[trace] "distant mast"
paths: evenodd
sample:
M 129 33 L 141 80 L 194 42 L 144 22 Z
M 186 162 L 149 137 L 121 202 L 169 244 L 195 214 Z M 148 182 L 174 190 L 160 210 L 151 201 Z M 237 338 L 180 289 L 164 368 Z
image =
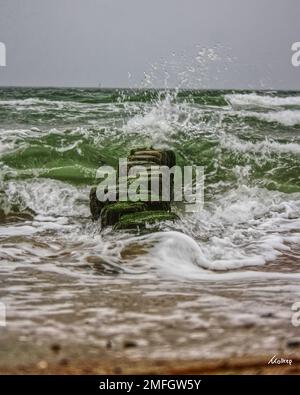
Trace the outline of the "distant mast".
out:
M 99 82 L 98 85 L 99 88 L 103 87 L 102 86 L 101 82 Z

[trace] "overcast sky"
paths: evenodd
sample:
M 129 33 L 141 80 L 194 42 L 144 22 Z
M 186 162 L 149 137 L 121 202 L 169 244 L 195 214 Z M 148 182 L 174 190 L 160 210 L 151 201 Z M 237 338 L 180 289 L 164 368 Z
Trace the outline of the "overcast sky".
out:
M 197 88 L 241 88 L 300 89 L 300 67 L 293 67 L 291 63 L 291 44 L 300 40 L 300 0 L 0 0 L 0 41 L 6 45 L 6 67 L 0 67 L 0 85 L 33 86 L 77 86 L 96 87 L 100 82 L 103 87 L 174 86 Z

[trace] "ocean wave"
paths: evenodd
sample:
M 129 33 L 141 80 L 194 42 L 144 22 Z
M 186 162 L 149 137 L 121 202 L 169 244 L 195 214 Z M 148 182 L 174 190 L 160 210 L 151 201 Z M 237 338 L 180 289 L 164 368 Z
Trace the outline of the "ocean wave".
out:
M 207 250 L 202 243 L 198 243 L 191 237 L 180 232 L 172 231 L 166 231 L 148 235 L 139 240 L 142 246 L 144 243 L 153 244 L 147 253 L 140 257 L 134 259 L 136 265 L 143 267 L 149 266 L 161 276 L 168 278 L 172 278 L 183 281 L 186 280 L 205 280 L 210 281 L 258 279 L 263 278 L 286 278 L 295 279 L 300 278 L 300 271 L 296 277 L 294 273 L 265 271 L 261 268 L 260 271 L 250 271 L 249 267 L 262 267 L 269 261 L 274 261 L 284 252 L 291 249 L 284 243 L 289 239 L 277 236 L 270 237 L 262 243 L 262 250 L 249 254 L 231 244 L 231 258 L 228 254 L 228 247 L 225 249 L 224 258 L 212 260 L 206 255 Z M 226 246 L 225 240 L 222 247 Z M 299 234 L 297 240 L 300 241 Z M 209 247 L 213 250 L 214 246 Z
M 132 147 L 144 145 L 163 146 L 175 149 L 179 164 L 201 164 L 207 168 L 208 198 L 203 211 L 190 216 L 184 214 L 172 227 L 162 224 L 163 233 L 149 235 L 141 241 L 152 246 L 144 255 L 137 258 L 142 269 L 162 273 L 168 276 L 175 273 L 180 278 L 189 273 L 203 279 L 209 274 L 222 271 L 244 271 L 246 267 L 257 267 L 276 259 L 286 250 L 288 243 L 295 242 L 296 233 L 300 227 L 300 195 L 256 188 L 256 185 L 265 186 L 269 176 L 277 189 L 287 182 L 297 187 L 297 157 L 300 152 L 300 144 L 295 131 L 283 127 L 298 124 L 300 120 L 300 110 L 282 109 L 282 106 L 297 106 L 300 101 L 300 96 L 277 97 L 254 94 L 225 95 L 228 101 L 246 104 L 241 110 L 235 110 L 228 106 L 211 106 L 186 100 L 180 102 L 175 95 L 165 95 L 155 102 L 132 103 L 78 103 L 37 99 L 11 100 L 2 101 L 13 108 L 3 111 L 3 120 L 10 112 L 14 125 L 4 126 L 0 134 L 2 170 L 6 167 L 11 173 L 2 181 L 1 198 L 6 212 L 29 209 L 37 216 L 72 217 L 80 228 L 82 220 L 89 218 L 88 197 L 90 188 L 86 185 L 94 182 L 93 172 L 101 163 L 112 163 L 129 152 Z M 88 252 L 108 262 L 117 259 L 121 268 L 125 270 L 129 263 L 122 259 L 121 248 L 124 240 L 122 235 L 104 236 L 101 232 L 101 243 L 97 240 Z M 28 109 L 31 128 L 23 129 L 25 117 L 16 118 L 15 106 L 20 106 Z M 88 115 L 84 123 L 78 122 L 78 116 L 82 109 Z M 58 223 L 57 235 L 53 224 L 54 239 L 58 239 L 64 224 Z M 76 244 L 82 235 L 70 234 L 71 243 Z M 45 117 L 30 110 L 34 106 L 43 109 Z M 276 122 L 283 126 L 275 129 L 265 122 Z M 70 106 L 71 110 L 59 111 L 61 103 Z M 249 103 L 258 107 L 257 111 L 245 108 Z M 57 114 L 58 124 L 52 123 L 53 113 Z M 63 125 L 67 116 L 72 120 L 70 125 Z M 57 111 L 47 111 L 47 105 L 56 107 Z M 84 187 L 68 184 L 72 182 L 78 185 L 80 180 L 84 182 Z M 90 240 L 95 236 L 92 232 L 84 236 Z M 42 123 L 41 129 L 36 129 L 37 121 Z M 39 227 L 42 221 L 36 221 L 35 230 Z M 262 171 L 262 165 L 268 164 L 266 171 Z M 88 242 L 82 241 L 83 251 Z M 135 257 L 130 263 L 136 264 Z M 281 158 L 280 154 L 289 154 Z
M 290 96 L 286 97 L 270 96 L 260 94 L 252 93 L 247 94 L 229 94 L 225 95 L 225 99 L 234 107 L 242 108 L 245 107 L 262 107 L 264 108 L 275 107 L 300 106 L 300 96 Z
M 244 152 L 244 153 L 249 152 L 259 153 L 264 155 L 272 153 L 287 154 L 300 154 L 300 144 L 296 143 L 281 143 L 277 141 L 273 141 L 267 138 L 264 140 L 258 142 L 254 142 L 247 140 L 243 140 L 235 136 L 221 133 L 219 139 L 221 147 L 231 151 Z
M 30 179 L 32 180 L 2 182 L 0 193 L 0 209 L 7 215 L 10 213 L 17 212 L 21 213 L 28 209 L 37 215 L 40 214 L 44 215 L 59 216 L 89 217 L 88 200 L 88 188 L 78 188 L 66 183 L 50 179 Z
M 56 104 L 58 105 L 64 102 L 59 101 L 56 101 L 44 99 L 34 98 L 28 98 L 24 99 L 16 99 L 4 100 L 0 100 L 0 106 L 13 106 L 11 107 L 20 106 L 30 106 L 38 104 L 38 105 L 41 104 Z
M 269 122 L 275 122 L 281 124 L 285 126 L 291 126 L 300 125 L 300 110 L 285 110 L 281 111 L 277 111 L 265 113 L 251 113 L 251 116 L 253 116 L 261 120 Z
M 20 99 L 0 100 L 0 107 L 8 107 L 9 109 L 22 110 L 33 110 L 37 111 L 42 112 L 49 110 L 80 110 L 80 112 L 88 113 L 90 111 L 95 111 L 102 110 L 106 112 L 113 112 L 118 110 L 118 103 L 108 103 L 104 102 L 94 103 L 90 103 L 71 101 L 56 100 L 33 98 L 29 98 L 25 99 Z M 80 114 L 73 114 L 74 117 L 80 117 Z
M 150 249 L 148 257 L 142 256 L 143 260 L 147 259 L 166 275 L 201 278 L 207 277 L 208 272 L 242 270 L 248 267 L 262 266 L 270 261 L 274 261 L 284 253 L 291 250 L 290 244 L 300 242 L 300 218 L 300 193 L 292 194 L 288 197 L 283 193 L 268 190 L 260 188 L 250 188 L 242 186 L 218 197 L 200 212 L 184 218 L 177 225 L 179 231 L 168 231 L 145 236 L 143 240 L 154 246 Z

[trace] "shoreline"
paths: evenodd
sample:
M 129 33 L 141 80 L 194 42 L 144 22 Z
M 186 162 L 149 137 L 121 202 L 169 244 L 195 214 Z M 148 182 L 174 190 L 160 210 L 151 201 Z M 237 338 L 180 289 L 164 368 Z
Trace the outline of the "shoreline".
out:
M 159 375 L 164 374 L 169 375 L 208 375 L 223 374 L 228 375 L 232 374 L 245 375 L 266 375 L 300 374 L 300 355 L 294 357 L 292 364 L 268 364 L 268 357 L 248 357 L 213 360 L 155 360 L 118 358 L 106 358 L 102 361 L 91 359 L 78 359 L 71 361 L 63 358 L 59 362 L 53 363 L 49 363 L 45 360 L 41 360 L 36 364 L 19 365 L 8 367 L 0 365 L 0 375 L 17 374 L 27 375 L 28 374 L 49 375 L 53 374 L 58 375 L 97 375 L 148 374 Z

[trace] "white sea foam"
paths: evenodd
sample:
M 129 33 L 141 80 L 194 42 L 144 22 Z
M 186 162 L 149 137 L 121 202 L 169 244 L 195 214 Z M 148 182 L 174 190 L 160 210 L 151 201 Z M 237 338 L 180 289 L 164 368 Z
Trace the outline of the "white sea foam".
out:
M 300 106 L 300 96 L 278 97 L 259 94 L 253 93 L 248 94 L 229 94 L 225 95 L 225 99 L 234 107 L 238 108 L 249 107 L 264 107 L 264 108 L 284 106 L 284 107 L 289 106 Z
M 257 188 L 249 188 L 241 185 L 238 189 L 229 191 L 209 204 L 202 212 L 183 219 L 178 225 L 179 232 L 171 231 L 156 233 L 143 237 L 142 241 L 153 246 L 146 257 L 142 255 L 141 260 L 146 260 L 160 272 L 167 276 L 174 276 L 180 278 L 193 278 L 209 279 L 212 272 L 227 271 L 242 269 L 253 266 L 262 266 L 270 261 L 274 261 L 284 253 L 290 251 L 290 243 L 300 242 L 300 234 L 295 232 L 300 229 L 300 194 L 291 194 L 287 196 L 283 193 Z M 214 279 L 239 278 L 238 274 L 232 276 L 226 275 L 217 275 Z M 283 274 L 266 272 L 266 276 L 278 278 Z M 252 277 L 259 277 L 265 274 L 250 273 Z M 246 278 L 245 272 L 240 277 Z
M 12 107 L 19 106 L 31 106 L 35 104 L 43 103 L 43 104 L 51 102 L 49 103 L 53 102 L 52 101 L 34 98 L 29 98 L 27 99 L 23 99 L 15 100 L 17 99 L 5 100 L 0 100 L 0 106 L 14 106 Z
M 265 272 L 262 267 L 268 262 L 276 260 L 284 252 L 288 251 L 290 243 L 298 243 L 297 231 L 300 227 L 299 194 L 286 194 L 245 185 L 251 172 L 251 167 L 243 166 L 242 171 L 243 175 L 239 178 L 237 169 L 238 183 L 231 190 L 215 196 L 205 207 L 203 211 L 192 216 L 185 216 L 173 226 L 179 231 L 156 233 L 142 237 L 141 242 L 153 246 L 144 254 L 131 260 L 143 269 L 150 267 L 167 277 L 206 279 L 257 278 L 264 275 L 270 278 L 279 278 L 289 274 Z M 269 122 L 279 122 L 285 125 L 296 124 L 300 111 L 282 110 L 281 106 L 296 106 L 300 101 L 300 97 L 282 98 L 265 97 L 255 94 L 249 95 L 232 95 L 231 101 L 246 103 L 260 107 L 274 107 L 272 111 L 234 111 L 229 108 L 211 108 L 178 102 L 172 95 L 154 104 L 127 104 L 126 115 L 132 110 L 133 114 L 129 119 L 125 117 L 125 124 L 119 128 L 109 127 L 102 131 L 99 121 L 92 129 L 78 125 L 66 133 L 94 139 L 95 143 L 103 136 L 112 138 L 121 133 L 127 136 L 131 133 L 143 134 L 143 138 L 148 138 L 156 147 L 167 142 L 169 148 L 178 137 L 178 133 L 186 134 L 186 138 L 212 137 L 214 142 L 221 144 L 218 148 L 230 150 L 234 152 L 268 154 L 277 153 L 300 154 L 300 146 L 296 141 L 284 143 L 269 138 L 259 141 L 242 139 L 231 133 L 223 122 L 223 116 L 253 116 Z M 16 203 L 22 208 L 28 207 L 36 214 L 32 226 L 32 232 L 49 229 L 56 233 L 67 227 L 68 223 L 60 222 L 63 217 L 88 217 L 88 188 L 80 188 L 58 181 L 38 179 L 25 181 L 8 181 L 5 185 L 5 191 L 7 210 Z M 81 250 L 85 250 L 106 262 L 117 264 L 124 270 L 129 270 L 121 254 L 122 248 L 129 243 L 139 242 L 139 238 L 118 236 L 106 234 L 96 237 L 90 233 L 86 234 L 82 231 L 69 234 L 71 244 L 82 243 L 79 260 L 83 263 L 87 255 Z M 54 129 L 43 131 L 30 129 L 30 130 L 9 131 L 2 135 L 2 142 L 7 145 L 7 149 L 13 149 L 17 137 L 23 142 L 28 137 L 37 137 L 44 133 L 65 133 Z M 67 145 L 59 146 L 60 152 L 76 148 L 78 140 Z M 42 101 L 33 102 L 27 99 L 26 106 L 37 105 L 42 107 L 46 103 Z M 260 272 L 244 270 L 251 266 L 256 267 L 261 266 Z M 105 110 L 116 111 L 115 104 Z M 12 105 L 24 105 L 23 101 Z M 50 101 L 51 105 L 57 103 Z
M 25 99 L 18 99 L 4 100 L 0 100 L 0 106 L 7 106 L 16 107 L 21 106 L 25 107 L 29 106 L 40 105 L 48 106 L 51 105 L 61 106 L 66 105 L 72 105 L 72 104 L 76 106 L 80 105 L 81 103 L 69 101 L 49 100 L 45 99 L 33 98 L 29 98 Z
M 240 117 L 254 117 L 260 120 L 268 122 L 276 122 L 285 126 L 292 126 L 300 124 L 300 110 L 295 108 L 300 107 L 300 96 L 281 97 L 277 97 L 262 95 L 253 93 L 249 94 L 231 94 L 225 95 L 225 98 L 235 111 L 238 110 L 234 114 Z M 266 112 L 267 109 L 271 110 Z M 292 109 L 288 107 L 294 107 Z
M 64 216 L 89 217 L 88 202 L 88 188 L 78 189 L 69 184 L 54 180 L 48 179 L 32 179 L 24 181 L 10 181 L 3 183 L 2 187 L 4 195 L 2 197 L 2 208 L 4 212 L 9 213 L 12 206 L 17 206 L 20 211 L 27 209 L 31 209 L 34 213 L 53 216 Z
M 164 100 L 158 103 L 153 106 L 146 107 L 143 114 L 139 114 L 129 119 L 127 123 L 123 127 L 123 131 L 132 133 L 133 132 L 137 132 L 145 134 L 150 134 L 151 138 L 156 144 L 161 142 L 165 140 L 173 132 L 176 125 L 178 121 L 180 114 L 180 108 L 178 104 L 172 102 L 172 96 L 167 96 Z
M 278 153 L 283 153 L 300 154 L 300 144 L 296 143 L 280 143 L 276 141 L 272 141 L 266 138 L 266 139 L 258 142 L 254 142 L 246 140 L 241 139 L 236 136 L 223 133 L 220 133 L 219 137 L 220 141 L 221 147 L 232 151 L 241 152 L 251 152 L 265 154 L 269 154 L 273 152 Z
M 264 121 L 271 122 L 276 122 L 283 125 L 288 126 L 300 125 L 300 110 L 283 110 L 281 111 L 274 111 L 266 113 L 255 113 L 250 116 L 254 116 L 259 119 Z
M 285 273 L 283 270 L 278 272 L 261 270 L 259 271 L 248 270 L 252 266 L 262 266 L 269 260 L 276 258 L 280 253 L 280 247 L 284 251 L 287 247 L 279 240 L 274 239 L 264 245 L 266 249 L 265 254 L 259 256 L 259 251 L 251 256 L 245 254 L 232 244 L 231 245 L 233 260 L 228 255 L 222 260 L 211 261 L 205 256 L 204 249 L 191 237 L 182 233 L 173 231 L 166 232 L 154 233 L 141 239 L 145 242 L 154 244 L 147 255 L 137 259 L 142 264 L 150 267 L 164 277 L 180 280 L 225 281 L 240 280 L 285 279 L 300 279 L 300 273 Z M 223 247 L 226 247 L 226 239 L 223 243 Z M 212 249 L 217 248 L 217 245 L 211 247 Z
M 0 100 L 0 107 L 11 107 L 17 109 L 31 110 L 32 109 L 39 109 L 43 111 L 51 109 L 56 109 L 60 110 L 65 109 L 79 109 L 84 112 L 88 112 L 94 109 L 101 109 L 106 112 L 113 111 L 118 107 L 115 103 L 89 103 L 72 101 L 40 99 L 38 98 L 28 98 L 26 99 L 18 99 L 4 100 Z M 77 114 L 73 114 L 75 118 Z
M 148 271 L 150 268 L 163 277 L 190 280 L 220 281 L 227 280 L 298 278 L 296 273 L 288 274 L 281 270 L 277 272 L 266 271 L 262 268 L 259 272 L 249 270 L 250 267 L 264 266 L 267 262 L 276 260 L 282 254 L 290 251 L 290 243 L 300 243 L 300 216 L 300 194 L 287 194 L 258 188 L 250 188 L 242 185 L 237 189 L 229 191 L 208 204 L 200 213 L 184 217 L 174 225 L 177 230 L 157 232 L 138 237 L 120 233 L 117 239 L 110 232 L 99 235 L 96 229 L 96 237 L 85 231 L 70 226 L 67 217 L 89 216 L 86 199 L 88 192 L 57 181 L 40 179 L 15 183 L 11 180 L 6 191 L 11 203 L 19 202 L 36 212 L 35 219 L 27 224 L 1 228 L 2 235 L 31 235 L 45 231 L 64 232 L 69 245 L 82 245 L 79 252 L 73 258 L 72 262 L 84 262 L 86 256 L 94 255 L 103 262 L 121 267 L 130 274 L 135 272 Z M 130 258 L 130 266 L 121 258 L 123 249 L 131 245 L 140 244 L 145 250 L 144 254 Z M 18 252 L 12 251 L 13 256 L 19 256 Z

